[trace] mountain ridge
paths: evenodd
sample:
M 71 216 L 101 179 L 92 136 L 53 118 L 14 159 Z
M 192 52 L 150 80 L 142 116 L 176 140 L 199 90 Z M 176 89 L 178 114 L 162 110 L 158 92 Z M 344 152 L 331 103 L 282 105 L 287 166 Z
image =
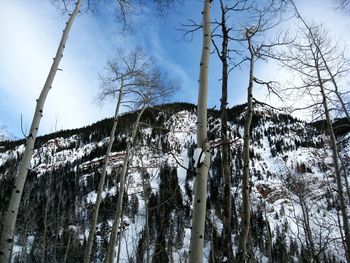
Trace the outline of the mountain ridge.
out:
M 252 222 L 250 256 L 254 262 L 284 262 L 307 262 L 307 251 L 302 225 L 302 201 L 309 208 L 315 237 L 328 243 L 325 250 L 321 243 L 318 247 L 324 262 L 339 262 L 343 260 L 339 230 L 335 227 L 337 211 L 337 200 L 333 194 L 334 178 L 329 146 L 324 131 L 290 116 L 259 105 L 255 110 L 252 125 L 251 157 L 250 170 L 251 176 Z M 128 192 L 124 201 L 125 208 L 121 249 L 122 262 L 143 262 L 146 252 L 145 229 L 146 205 L 149 212 L 150 249 L 153 262 L 186 262 L 188 255 L 194 177 L 195 173 L 193 157 L 196 146 L 196 110 L 193 104 L 179 104 L 173 103 L 168 111 L 148 111 L 142 120 L 146 124 L 140 128 L 134 148 L 134 155 L 129 168 Z M 33 157 L 25 189 L 16 234 L 15 259 L 33 263 L 40 253 L 44 212 L 47 202 L 49 224 L 47 258 L 50 262 L 60 262 L 60 255 L 69 254 L 69 262 L 80 262 L 86 240 L 88 227 L 109 134 L 110 118 L 84 128 L 61 132 L 39 138 Z M 222 229 L 222 185 L 220 149 L 220 112 L 210 109 L 208 122 L 211 145 L 212 165 L 209 173 L 205 243 L 205 262 L 223 262 L 220 237 Z M 129 128 L 132 123 L 132 113 L 121 117 L 108 168 L 99 218 L 96 240 L 93 250 L 93 262 L 102 262 L 105 253 L 118 191 L 117 184 Z M 240 222 L 242 162 L 242 140 L 245 104 L 229 109 L 230 164 L 233 204 L 233 228 L 232 237 L 235 254 L 237 247 L 237 236 Z M 3 191 L 0 195 L 0 223 L 3 217 L 12 187 L 13 178 L 23 147 L 12 143 L 11 148 L 0 153 L 0 184 Z M 345 157 L 350 155 L 350 149 L 346 142 L 350 137 L 349 132 L 340 138 L 345 143 L 340 152 Z M 144 200 L 145 188 L 150 194 L 147 206 Z M 66 250 L 69 238 L 71 247 Z M 321 221 L 326 227 L 317 225 Z

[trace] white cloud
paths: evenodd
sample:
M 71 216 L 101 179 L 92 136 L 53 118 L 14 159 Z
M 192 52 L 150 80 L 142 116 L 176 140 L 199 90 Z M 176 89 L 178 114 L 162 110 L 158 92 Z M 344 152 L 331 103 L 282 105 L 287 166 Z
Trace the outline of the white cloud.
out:
M 0 55 L 1 61 L 0 70 L 2 77 L 0 81 L 0 93 L 8 95 L 6 99 L 11 101 L 12 107 L 11 114 L 16 117 L 23 112 L 25 126 L 29 127 L 35 106 L 35 100 L 39 95 L 49 70 L 60 39 L 66 18 L 56 18 L 58 11 L 48 3 L 31 1 L 1 1 L 0 6 L 1 13 L 0 20 L 0 30 L 3 37 L 0 46 Z M 73 25 L 60 66 L 64 71 L 58 71 L 44 108 L 44 116 L 40 128 L 40 133 L 52 132 L 57 115 L 59 119 L 59 127 L 68 128 L 80 127 L 113 114 L 112 105 L 99 109 L 90 103 L 98 90 L 98 81 L 97 72 L 102 71 L 111 46 L 111 41 L 105 39 L 105 35 L 99 33 L 99 25 L 92 16 L 79 16 Z
M 176 99 L 195 102 L 197 97 L 198 66 L 201 46 L 200 31 L 191 43 L 180 41 L 181 33 L 174 29 L 181 22 L 186 22 L 187 17 L 200 16 L 197 6 L 190 4 L 184 8 L 184 14 L 174 13 L 165 20 L 153 18 L 152 10 L 145 9 L 143 14 L 135 18 L 135 23 L 138 27 L 134 35 L 121 36 L 111 10 L 105 8 L 95 15 L 83 14 L 77 18 L 72 28 L 60 67 L 64 71 L 59 71 L 48 96 L 39 133 L 53 132 L 56 117 L 58 117 L 58 127 L 67 129 L 86 125 L 113 114 L 113 101 L 101 109 L 90 104 L 98 89 L 98 72 L 103 72 L 106 59 L 114 57 L 116 49 L 119 45 L 129 49 L 138 44 L 154 55 L 170 76 L 182 78 L 183 86 Z M 26 0 L 0 0 L 0 63 L 0 122 L 8 125 L 10 131 L 20 137 L 19 115 L 23 113 L 25 127 L 29 127 L 35 106 L 35 99 L 38 97 L 47 75 L 67 18 L 59 13 L 48 1 Z M 348 26 L 350 22 L 350 15 L 335 12 L 328 1 L 321 5 L 319 1 L 313 0 L 306 2 L 296 1 L 305 17 L 312 17 L 324 22 L 334 36 L 345 44 L 349 42 Z M 246 98 L 245 92 L 248 81 L 247 71 L 234 71 L 230 76 L 229 95 L 230 105 L 244 102 Z M 210 67 L 209 106 L 218 105 L 221 94 L 220 72 L 222 66 L 215 60 L 213 54 Z M 257 73 L 266 79 L 273 79 L 277 77 L 287 80 L 291 74 L 280 71 L 275 65 L 269 64 L 257 68 Z M 265 94 L 261 89 L 256 96 L 263 99 Z M 276 100 L 271 101 L 274 105 Z

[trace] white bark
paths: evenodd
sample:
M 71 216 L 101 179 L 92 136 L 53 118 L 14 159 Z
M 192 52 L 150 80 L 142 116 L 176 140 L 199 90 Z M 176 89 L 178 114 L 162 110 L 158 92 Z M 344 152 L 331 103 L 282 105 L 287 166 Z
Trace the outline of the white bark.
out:
M 193 204 L 193 213 L 190 245 L 189 256 L 189 263 L 201 263 L 203 259 L 204 231 L 206 212 L 207 186 L 208 171 L 210 164 L 210 159 L 209 146 L 207 136 L 207 105 L 208 87 L 209 63 L 211 40 L 210 17 L 211 0 L 204 0 L 203 19 L 203 42 L 200 66 L 199 89 L 197 112 L 198 117 L 197 124 L 197 148 L 202 148 L 205 153 L 205 161 L 198 167 L 195 182 L 195 194 Z
M 103 187 L 105 183 L 106 172 L 110 155 L 111 150 L 114 142 L 115 136 L 116 126 L 117 128 L 119 110 L 123 93 L 123 85 L 122 83 L 120 88 L 116 106 L 113 124 L 110 135 L 109 143 L 107 147 L 106 154 L 104 160 L 104 164 L 102 173 L 100 179 L 97 193 L 96 202 L 94 208 L 91 226 L 90 227 L 88 240 L 86 248 L 84 255 L 84 262 L 86 263 L 90 262 L 90 258 L 93 242 L 95 236 L 97 220 L 100 206 L 102 199 L 102 195 Z
M 68 21 L 65 28 L 55 57 L 45 84 L 38 99 L 29 134 L 27 138 L 24 154 L 17 174 L 9 206 L 6 215 L 2 231 L 0 245 L 0 263 L 5 263 L 10 261 L 11 255 L 11 251 L 13 244 L 15 226 L 21 198 L 28 171 L 30 167 L 30 163 L 34 149 L 34 144 L 36 139 L 40 121 L 42 117 L 45 100 L 51 87 L 61 59 L 63 57 L 63 53 L 71 27 L 80 9 L 81 4 L 81 0 L 77 1 L 75 8 Z
M 132 143 L 134 142 L 140 119 L 145 109 L 147 104 L 144 104 L 143 108 L 139 112 L 133 128 L 130 140 L 127 140 L 127 147 L 123 163 L 122 174 L 121 172 L 119 186 L 118 197 L 115 215 L 112 230 L 108 247 L 108 251 L 104 263 L 113 263 L 116 242 L 118 229 L 121 220 L 123 200 L 124 194 L 126 174 L 128 169 L 129 159 L 131 155 L 132 147 Z
M 117 263 L 121 262 L 120 261 L 121 246 L 122 238 L 122 228 L 121 226 L 119 233 L 118 246 L 117 259 Z M 123 222 L 123 219 L 124 217 L 123 213 L 121 213 L 121 222 Z

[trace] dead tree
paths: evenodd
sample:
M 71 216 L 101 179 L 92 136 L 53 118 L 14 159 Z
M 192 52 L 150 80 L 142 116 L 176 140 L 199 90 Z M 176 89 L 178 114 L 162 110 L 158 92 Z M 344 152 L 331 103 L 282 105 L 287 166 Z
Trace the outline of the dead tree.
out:
M 247 246 L 250 229 L 250 177 L 250 154 L 251 126 L 253 114 L 253 91 L 254 83 L 267 86 L 268 92 L 274 94 L 281 98 L 278 93 L 276 87 L 275 87 L 277 83 L 272 81 L 263 81 L 257 78 L 254 70 L 255 62 L 260 59 L 267 59 L 266 53 L 274 47 L 284 45 L 284 42 L 272 41 L 269 43 L 264 43 L 260 38 L 266 31 L 279 25 L 281 19 L 280 16 L 284 8 L 283 2 L 270 1 L 266 6 L 261 9 L 255 6 L 254 6 L 248 11 L 251 13 L 252 17 L 251 25 L 244 28 L 243 33 L 244 34 L 243 38 L 247 44 L 248 53 L 246 59 L 249 63 L 249 76 L 247 92 L 247 105 L 244 123 L 243 148 L 243 171 L 242 192 L 242 196 L 241 229 L 239 236 L 239 243 L 237 255 L 237 262 L 243 263 L 247 261 Z
M 238 12 L 246 10 L 246 0 L 240 1 L 236 1 L 229 6 L 222 0 L 220 2 L 221 20 L 213 22 L 214 28 L 211 36 L 214 49 L 222 64 L 222 77 L 221 75 L 222 87 L 221 104 L 220 108 L 221 112 L 221 131 L 220 129 L 222 144 L 222 164 L 223 186 L 223 202 L 222 206 L 223 228 L 223 241 L 224 247 L 223 252 L 223 256 L 227 258 L 228 262 L 232 262 L 233 258 L 232 245 L 232 240 L 231 236 L 232 232 L 231 227 L 232 210 L 231 189 L 231 179 L 229 157 L 230 148 L 229 145 L 229 139 L 227 135 L 227 124 L 228 120 L 227 113 L 227 109 L 229 73 L 230 72 L 229 63 L 231 59 L 231 53 L 235 52 L 231 48 L 230 42 L 232 42 L 231 32 L 233 27 L 229 25 L 228 19 L 232 12 Z M 234 221 L 237 227 L 237 216 L 235 206 L 234 207 L 233 213 L 235 217 Z M 216 39 L 221 40 L 221 50 L 218 44 L 216 44 Z

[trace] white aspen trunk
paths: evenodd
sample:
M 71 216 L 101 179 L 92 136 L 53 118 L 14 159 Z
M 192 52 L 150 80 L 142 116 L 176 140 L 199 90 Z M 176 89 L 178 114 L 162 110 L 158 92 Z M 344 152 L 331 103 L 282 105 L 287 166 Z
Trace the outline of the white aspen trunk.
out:
M 121 262 L 120 261 L 121 246 L 122 238 L 122 229 L 120 229 L 119 234 L 118 244 L 117 259 L 117 263 Z M 123 222 L 124 215 L 125 214 L 121 213 L 121 222 Z
M 200 65 L 199 88 L 197 111 L 197 147 L 202 149 L 202 154 L 205 154 L 205 158 L 203 163 L 198 163 L 197 171 L 195 181 L 195 194 L 193 202 L 193 213 L 190 244 L 189 255 L 189 263 L 201 263 L 203 259 L 204 231 L 206 214 L 207 184 L 208 172 L 210 164 L 210 158 L 209 145 L 207 137 L 207 107 L 208 87 L 209 63 L 211 40 L 210 17 L 210 12 L 212 0 L 204 0 L 203 17 L 203 42 Z
M 29 134 L 26 141 L 25 151 L 24 152 L 15 181 L 11 198 L 3 226 L 0 244 L 0 263 L 6 263 L 10 261 L 11 255 L 11 251 L 13 244 L 15 226 L 21 198 L 28 171 L 30 167 L 30 163 L 34 149 L 34 144 L 36 139 L 40 121 L 43 115 L 43 110 L 45 101 L 52 84 L 60 62 L 63 56 L 63 52 L 66 44 L 71 27 L 80 9 L 81 3 L 82 0 L 78 0 L 72 13 L 69 18 L 65 28 L 55 57 L 46 81 L 45 84 L 37 101 L 36 107 Z
M 243 172 L 242 195 L 243 204 L 242 207 L 242 223 L 240 235 L 238 251 L 237 258 L 237 262 L 243 263 L 246 262 L 247 247 L 247 243 L 250 230 L 250 196 L 249 189 L 250 179 L 249 164 L 250 158 L 249 154 L 250 138 L 250 130 L 253 113 L 252 95 L 254 79 L 254 53 L 253 48 L 251 43 L 251 39 L 248 35 L 248 43 L 250 55 L 250 69 L 249 82 L 247 96 L 247 109 L 244 129 L 244 133 L 243 158 Z
M 131 136 L 127 142 L 127 147 L 125 155 L 123 164 L 122 173 L 120 177 L 119 187 L 119 191 L 116 209 L 112 230 L 108 247 L 108 251 L 104 261 L 106 263 L 113 263 L 114 257 L 116 238 L 117 240 L 117 233 L 121 218 L 123 201 L 125 185 L 125 180 L 132 148 L 136 135 L 140 119 L 145 109 L 147 104 L 144 104 L 143 107 L 138 114 L 132 132 Z
M 104 160 L 103 170 L 100 179 L 97 193 L 96 202 L 94 208 L 91 225 L 89 231 L 88 241 L 84 255 L 84 263 L 90 263 L 90 257 L 94 239 L 96 230 L 97 219 L 102 198 L 103 187 L 105 183 L 106 172 L 110 155 L 111 150 L 114 142 L 115 136 L 116 126 L 117 128 L 119 110 L 123 93 L 123 80 L 120 88 L 118 97 L 114 116 L 113 125 L 111 130 L 109 142 L 107 147 L 106 154 Z

